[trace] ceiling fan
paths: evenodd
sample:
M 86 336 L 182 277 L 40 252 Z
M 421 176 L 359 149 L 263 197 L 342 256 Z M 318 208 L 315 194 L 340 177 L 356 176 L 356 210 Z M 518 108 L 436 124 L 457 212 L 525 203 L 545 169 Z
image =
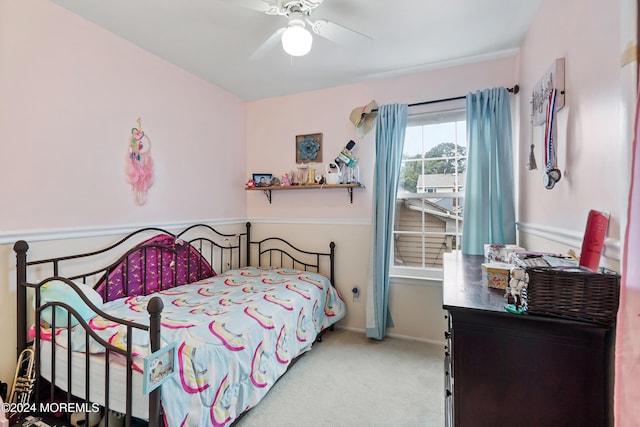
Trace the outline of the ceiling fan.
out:
M 221 0 L 228 3 L 259 11 L 269 15 L 279 15 L 288 18 L 288 25 L 277 30 L 251 55 L 250 59 L 255 60 L 262 58 L 281 41 L 284 51 L 293 56 L 304 56 L 310 51 L 312 44 L 312 34 L 305 28 L 308 23 L 313 33 L 339 44 L 353 44 L 372 41 L 371 37 L 330 21 L 323 19 L 312 21 L 309 16 L 316 8 L 322 4 L 323 0 L 277 0 L 275 4 L 264 0 Z

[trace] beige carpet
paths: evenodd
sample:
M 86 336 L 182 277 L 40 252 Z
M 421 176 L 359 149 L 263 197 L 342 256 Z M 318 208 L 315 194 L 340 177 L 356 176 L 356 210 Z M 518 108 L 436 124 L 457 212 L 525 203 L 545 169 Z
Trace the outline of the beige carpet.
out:
M 443 346 L 389 337 L 381 341 L 369 340 L 363 333 L 340 329 L 325 334 L 322 342 L 314 344 L 312 350 L 302 357 L 273 387 L 261 402 L 236 423 L 234 427 L 309 426 L 337 426 L 341 427 L 376 426 L 414 426 L 443 427 L 444 404 Z

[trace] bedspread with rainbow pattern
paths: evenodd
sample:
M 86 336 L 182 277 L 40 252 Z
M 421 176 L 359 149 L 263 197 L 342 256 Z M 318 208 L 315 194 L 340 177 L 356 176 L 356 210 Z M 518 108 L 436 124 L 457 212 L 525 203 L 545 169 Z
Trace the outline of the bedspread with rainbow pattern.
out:
M 148 325 L 147 303 L 153 295 L 161 296 L 164 304 L 162 315 L 162 346 L 175 343 L 177 347 L 178 372 L 163 383 L 161 396 L 167 426 L 225 426 L 230 424 L 242 413 L 257 404 L 286 369 L 295 357 L 310 349 L 318 333 L 345 316 L 345 304 L 327 278 L 317 273 L 281 268 L 247 267 L 147 296 L 135 296 L 105 303 L 103 310 L 117 317 Z M 112 344 L 126 348 L 123 326 L 96 316 L 88 324 Z M 132 344 L 135 354 L 142 357 L 149 354 L 148 334 L 134 332 Z M 71 340 L 73 350 L 84 351 L 85 341 L 84 332 L 80 330 L 76 340 L 74 327 Z M 102 347 L 92 342 L 90 352 L 100 352 Z

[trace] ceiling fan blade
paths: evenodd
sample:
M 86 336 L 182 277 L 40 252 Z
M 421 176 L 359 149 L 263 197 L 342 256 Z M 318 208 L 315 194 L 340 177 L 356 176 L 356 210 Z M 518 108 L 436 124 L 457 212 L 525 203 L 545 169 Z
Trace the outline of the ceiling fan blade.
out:
M 314 22 L 308 21 L 314 33 L 324 38 L 340 44 L 359 44 L 370 43 L 374 40 L 366 35 L 343 26 L 324 19 L 321 19 Z
M 238 6 L 272 15 L 280 14 L 280 6 L 261 0 L 219 0 L 221 1 Z
M 250 56 L 249 60 L 258 60 L 262 58 L 269 52 L 273 49 L 280 43 L 282 34 L 286 30 L 286 26 L 277 30 Z

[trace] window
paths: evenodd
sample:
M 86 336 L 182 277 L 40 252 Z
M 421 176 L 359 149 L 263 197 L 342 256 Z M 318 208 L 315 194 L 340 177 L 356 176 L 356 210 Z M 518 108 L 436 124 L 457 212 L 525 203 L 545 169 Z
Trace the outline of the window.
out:
M 396 203 L 394 226 L 392 276 L 442 278 L 442 258 L 444 253 L 459 249 L 461 244 L 464 207 L 464 187 L 466 176 L 467 155 L 466 138 L 466 118 L 464 107 L 458 109 L 410 115 L 407 126 Z

